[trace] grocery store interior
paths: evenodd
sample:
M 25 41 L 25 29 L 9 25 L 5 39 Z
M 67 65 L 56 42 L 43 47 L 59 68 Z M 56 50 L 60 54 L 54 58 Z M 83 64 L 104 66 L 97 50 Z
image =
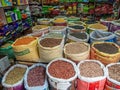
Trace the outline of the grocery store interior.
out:
M 0 0 L 0 90 L 120 90 L 120 0 Z

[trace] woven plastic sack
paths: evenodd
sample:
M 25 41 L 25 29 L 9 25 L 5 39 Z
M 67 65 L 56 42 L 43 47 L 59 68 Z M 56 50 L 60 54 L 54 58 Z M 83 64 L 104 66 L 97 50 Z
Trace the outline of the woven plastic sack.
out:
M 65 45 L 64 49 L 65 57 L 76 62 L 80 62 L 78 61 L 89 59 L 90 53 L 90 45 L 86 43 L 82 42 L 81 43 L 77 42 L 73 42 L 71 43 L 69 43 Z M 75 45 L 80 44 L 87 46 L 88 49 L 84 52 L 76 54 L 70 54 L 66 52 L 66 47 L 72 45 L 73 44 L 73 45 L 77 44 Z M 72 47 L 71 50 L 72 52 Z M 79 47 L 78 46 L 78 48 L 79 48 Z
M 75 81 L 74 81 L 77 77 L 77 71 L 76 64 L 68 59 L 62 58 L 58 58 L 53 60 L 47 65 L 46 71 L 50 85 L 51 88 L 52 86 L 52 89 L 51 90 L 76 90 L 75 87 Z M 72 64 L 73 68 L 74 68 L 75 74 L 74 76 L 68 79 L 64 79 L 58 78 L 51 76 L 49 72 L 48 71 L 49 66 L 54 62 L 58 60 L 61 60 Z M 68 89 L 68 88 L 69 88 L 70 89 Z
M 37 39 L 33 41 L 27 45 L 19 45 L 17 46 L 13 45 L 17 42 L 16 41 L 22 38 L 25 38 L 23 37 L 19 38 L 18 38 L 12 45 L 15 56 L 17 60 L 28 61 L 38 61 L 39 59 L 38 51 L 37 46 L 38 38 L 34 37 L 34 38 L 35 38 Z M 27 37 L 28 37 L 28 36 L 27 35 Z M 30 36 L 29 35 L 29 37 L 30 37 Z M 32 37 L 32 38 L 33 38 L 33 37 Z
M 70 34 L 70 33 L 67 34 L 68 42 L 88 42 L 89 40 L 89 36 L 86 32 L 82 32 L 84 33 L 88 36 L 87 37 L 86 39 L 80 39 L 75 37 L 71 35 Z
M 29 71 L 34 68 L 38 66 L 42 66 L 42 67 L 46 68 L 46 65 L 38 63 L 39 64 L 35 64 L 28 68 L 28 69 L 25 74 L 24 81 L 24 85 L 26 89 L 27 90 L 48 90 L 48 86 L 47 77 L 45 75 L 45 81 L 43 86 L 33 86 L 31 87 L 29 86 L 27 80 L 28 82 L 27 78 Z M 35 77 L 35 76 L 34 75 L 34 77 Z
M 112 21 L 107 21 L 103 19 L 100 19 L 100 22 L 104 25 L 108 27 L 108 30 Z
M 109 67 L 113 65 L 118 64 L 120 65 L 120 63 L 112 63 L 106 66 L 107 78 L 106 87 L 105 85 L 105 90 L 120 90 L 120 82 L 117 81 L 111 78 L 110 79 L 108 68 Z
M 110 42 L 94 42 L 91 47 L 91 59 L 95 59 L 100 61 L 104 64 L 106 65 L 112 63 L 118 62 L 120 58 L 120 50 L 118 45 L 114 43 Z M 101 52 L 95 48 L 94 47 L 95 44 L 100 44 L 101 43 L 107 43 L 111 44 L 115 46 L 119 49 L 118 53 L 113 54 L 109 54 Z
M 91 43 L 96 42 L 105 42 L 103 41 L 108 42 L 116 42 L 116 37 L 114 33 L 110 32 L 103 31 L 97 30 L 90 33 L 90 41 Z
M 41 40 L 46 38 L 43 38 L 45 37 L 41 38 L 42 39 L 38 40 L 39 54 L 40 58 L 42 62 L 49 62 L 54 59 L 56 58 L 60 58 L 63 57 L 63 53 L 64 39 L 66 37 L 63 37 L 61 42 L 60 45 L 58 45 L 54 47 L 43 47 L 40 43 Z
M 110 30 L 108 31 L 114 32 L 120 29 L 120 20 L 114 20 L 116 21 L 112 21 L 110 25 Z
M 77 68 L 78 72 L 77 70 L 78 74 L 77 86 L 77 90 L 104 90 L 104 86 L 106 81 L 106 75 L 107 77 L 105 66 L 100 62 L 96 60 L 83 60 L 82 62 L 81 60 L 77 67 L 78 69 Z M 98 63 L 103 70 L 104 74 L 104 76 L 94 77 L 93 78 L 85 77 L 80 74 L 80 69 L 79 71 L 80 64 L 87 62 L 85 61 L 94 62 Z
M 114 32 L 116 36 L 116 42 L 120 47 L 120 30 L 118 30 Z
M 6 90 L 24 90 L 24 89 L 23 79 L 24 77 L 19 81 L 15 84 L 12 85 L 8 84 L 5 83 L 6 78 L 9 72 L 11 71 L 16 67 L 24 68 L 28 69 L 29 68 L 25 65 L 17 64 L 13 66 L 5 73 L 5 74 L 2 80 L 2 84 Z M 13 78 L 14 80 L 14 77 Z

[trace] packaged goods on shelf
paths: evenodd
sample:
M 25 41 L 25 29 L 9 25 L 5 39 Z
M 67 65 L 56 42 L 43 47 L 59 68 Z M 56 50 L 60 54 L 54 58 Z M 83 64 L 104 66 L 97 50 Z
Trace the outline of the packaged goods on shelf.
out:
M 75 84 L 75 80 L 77 77 L 77 71 L 75 63 L 74 63 L 71 61 L 67 59 L 62 58 L 58 58 L 56 59 L 51 61 L 47 66 L 46 71 L 50 85 L 50 89 L 52 90 L 57 89 L 62 89 L 60 90 L 64 89 L 66 90 L 68 89 L 75 90 L 76 88 Z
M 73 43 L 69 43 L 64 46 L 64 51 L 65 57 L 77 63 L 82 60 L 84 60 L 89 59 L 90 55 L 90 45 L 86 43 L 82 42 L 71 42 Z
M 96 59 L 100 61 L 104 64 L 106 65 L 112 63 L 119 62 L 120 56 L 120 50 L 118 45 L 112 42 L 94 42 L 91 47 L 91 59 Z
M 103 90 L 105 85 L 107 75 L 105 67 L 102 63 L 96 60 L 84 60 L 80 62 L 77 67 L 78 68 L 77 71 L 78 69 L 77 73 L 78 72 L 77 87 L 78 90 L 90 90 L 94 89 L 92 90 L 96 89 Z

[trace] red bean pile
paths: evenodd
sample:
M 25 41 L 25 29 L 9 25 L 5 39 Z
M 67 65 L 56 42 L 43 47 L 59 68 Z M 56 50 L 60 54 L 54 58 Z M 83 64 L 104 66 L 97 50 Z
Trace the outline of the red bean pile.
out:
M 80 73 L 82 76 L 89 77 L 97 77 L 105 75 L 104 74 L 102 69 L 98 63 L 94 62 L 91 62 L 87 61 L 81 64 L 80 65 L 79 69 L 80 67 Z
M 45 79 L 45 68 L 41 66 L 38 66 L 34 68 L 29 71 L 27 79 L 28 85 L 28 86 L 32 86 L 30 87 L 35 86 L 40 86 L 44 85 Z
M 51 64 L 48 69 L 48 73 L 49 72 L 51 76 L 62 79 L 68 79 L 74 76 L 75 74 L 74 68 L 73 68 L 72 64 L 65 61 L 59 60 L 57 61 L 56 61 L 52 63 Z
M 110 78 L 111 78 L 119 82 L 120 82 L 120 64 L 116 64 L 111 66 L 108 68 Z
M 41 39 L 40 43 L 42 46 L 47 47 L 53 47 L 59 45 L 60 45 L 60 44 L 62 40 L 62 39 L 49 38 L 46 38 L 42 40 Z

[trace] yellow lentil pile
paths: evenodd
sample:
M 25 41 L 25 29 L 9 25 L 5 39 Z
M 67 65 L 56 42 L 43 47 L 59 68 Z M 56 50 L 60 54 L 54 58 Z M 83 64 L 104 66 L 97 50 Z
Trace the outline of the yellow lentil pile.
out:
M 8 84 L 12 85 L 20 81 L 23 77 L 26 71 L 26 68 L 16 67 L 14 69 L 10 71 L 6 77 L 5 83 Z
M 107 27 L 99 23 L 95 23 L 97 24 L 93 24 L 89 26 L 89 28 L 98 29 L 107 29 Z
M 35 28 L 33 29 L 41 29 L 49 27 L 46 25 L 37 25 L 33 27 Z
M 67 21 L 63 18 L 58 18 L 53 21 L 56 23 L 62 23 Z

